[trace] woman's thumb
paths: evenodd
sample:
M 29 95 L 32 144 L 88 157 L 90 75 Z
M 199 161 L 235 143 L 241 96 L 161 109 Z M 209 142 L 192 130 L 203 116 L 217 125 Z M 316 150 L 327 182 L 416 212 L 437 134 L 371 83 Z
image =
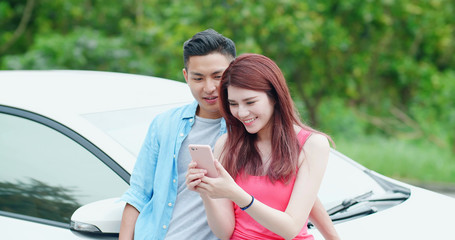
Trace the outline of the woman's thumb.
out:
M 227 172 L 222 165 L 218 160 L 217 158 L 215 161 L 215 166 L 217 170 L 220 175 L 224 175 L 228 173 Z

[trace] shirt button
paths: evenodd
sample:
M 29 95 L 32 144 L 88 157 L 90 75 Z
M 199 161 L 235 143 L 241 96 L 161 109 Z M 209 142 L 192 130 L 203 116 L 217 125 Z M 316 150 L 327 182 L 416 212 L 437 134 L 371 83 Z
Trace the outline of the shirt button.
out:
M 172 203 L 168 203 L 168 206 L 171 207 L 172 207 Z
M 168 227 L 165 225 L 164 224 L 162 228 L 165 229 Z
M 189 122 L 193 122 L 193 119 L 189 119 Z
M 182 133 L 180 133 L 180 136 L 183 137 L 185 135 Z
M 176 155 L 173 156 L 175 160 L 176 156 Z
M 176 179 L 173 179 L 173 183 L 176 183 Z

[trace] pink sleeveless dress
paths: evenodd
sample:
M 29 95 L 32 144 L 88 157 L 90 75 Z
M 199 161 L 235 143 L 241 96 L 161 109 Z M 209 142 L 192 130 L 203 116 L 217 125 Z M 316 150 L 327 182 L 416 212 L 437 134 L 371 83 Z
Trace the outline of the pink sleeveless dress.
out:
M 273 183 L 269 180 L 267 176 L 255 176 L 249 175 L 247 176 L 237 176 L 235 180 L 238 185 L 247 192 L 252 195 L 261 202 L 271 207 L 284 212 L 289 202 L 296 178 L 296 176 L 292 177 L 288 185 L 281 181 Z M 243 239 L 247 240 L 258 239 L 283 239 L 282 237 L 267 229 L 257 222 L 244 211 L 243 211 L 234 203 L 235 221 L 235 228 L 231 238 L 235 240 Z M 297 135 L 300 147 L 302 147 L 312 132 L 307 131 L 302 129 Z M 301 231 L 294 239 L 314 240 L 313 236 L 307 233 L 307 221 Z

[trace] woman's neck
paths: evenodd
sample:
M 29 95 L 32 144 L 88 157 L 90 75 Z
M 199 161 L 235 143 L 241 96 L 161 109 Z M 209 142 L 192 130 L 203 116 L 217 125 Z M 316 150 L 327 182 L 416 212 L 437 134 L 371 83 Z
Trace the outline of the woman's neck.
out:
M 258 138 L 256 142 L 256 146 L 258 150 L 258 152 L 261 158 L 262 164 L 263 174 L 266 174 L 271 161 L 273 156 L 272 149 L 271 139 L 270 138 L 264 139 L 260 139 Z
M 272 127 L 271 129 L 270 125 L 266 125 L 265 127 L 256 133 L 257 135 L 257 141 L 260 142 L 271 142 L 272 136 Z

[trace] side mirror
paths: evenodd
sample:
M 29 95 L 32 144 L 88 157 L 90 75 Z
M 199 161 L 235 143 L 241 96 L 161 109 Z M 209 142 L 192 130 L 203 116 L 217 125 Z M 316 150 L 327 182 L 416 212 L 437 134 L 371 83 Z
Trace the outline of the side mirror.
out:
M 124 207 L 125 207 L 125 202 L 121 201 L 120 198 L 111 198 L 90 203 L 80 207 L 73 214 L 71 218 L 71 222 L 70 229 L 75 231 L 84 233 L 105 234 L 118 234 L 120 230 L 120 226 Z

